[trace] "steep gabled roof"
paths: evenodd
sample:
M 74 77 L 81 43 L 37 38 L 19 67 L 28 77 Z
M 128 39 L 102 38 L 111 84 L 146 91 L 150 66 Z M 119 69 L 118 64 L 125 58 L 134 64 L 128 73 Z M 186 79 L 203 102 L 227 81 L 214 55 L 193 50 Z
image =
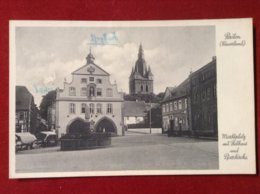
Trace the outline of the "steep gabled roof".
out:
M 32 95 L 25 86 L 16 86 L 16 110 L 29 110 L 30 105 L 33 99 L 33 96 Z
M 189 79 L 190 78 L 188 78 L 184 80 L 181 84 L 176 87 L 167 87 L 165 92 L 164 97 L 162 101 L 163 102 L 173 99 L 179 98 L 183 96 L 188 95 Z

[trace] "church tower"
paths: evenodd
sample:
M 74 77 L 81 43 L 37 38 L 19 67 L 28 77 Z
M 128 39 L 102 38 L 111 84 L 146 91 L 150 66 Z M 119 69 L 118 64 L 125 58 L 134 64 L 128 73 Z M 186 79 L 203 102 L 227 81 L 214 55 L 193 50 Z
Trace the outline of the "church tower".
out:
M 141 44 L 140 43 L 138 54 L 138 58 L 136 62 L 134 68 L 133 66 L 132 71 L 129 78 L 129 93 L 132 94 L 148 94 L 153 93 L 153 75 L 150 66 L 147 67 L 146 60 L 145 62 L 144 56 L 144 52 Z

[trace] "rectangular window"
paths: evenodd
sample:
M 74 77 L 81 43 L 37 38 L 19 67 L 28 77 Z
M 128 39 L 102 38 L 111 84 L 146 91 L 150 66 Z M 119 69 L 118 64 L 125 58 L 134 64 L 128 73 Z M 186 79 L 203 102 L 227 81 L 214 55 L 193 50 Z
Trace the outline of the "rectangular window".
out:
M 185 107 L 187 110 L 187 99 L 185 99 Z
M 112 104 L 107 104 L 107 112 L 108 114 L 112 114 L 113 113 L 113 109 Z
M 102 89 L 101 88 L 97 88 L 97 96 L 102 96 Z
M 172 101 L 170 104 L 170 111 L 173 111 Z
M 81 83 L 87 83 L 87 79 L 86 78 L 82 78 L 81 81 Z
M 72 96 L 76 96 L 76 91 L 75 87 L 69 87 L 69 95 Z
M 213 89 L 213 96 L 216 97 L 216 84 L 214 84 Z
M 70 114 L 75 114 L 75 104 L 71 103 L 70 104 L 69 110 Z
M 181 109 L 182 109 L 182 101 L 180 99 L 178 102 L 178 108 Z
M 86 104 L 84 103 L 82 103 L 81 108 L 81 113 L 86 113 Z
M 178 102 L 174 101 L 174 110 L 177 110 L 177 103 Z
M 19 112 L 19 120 L 24 120 L 24 112 Z
M 202 92 L 202 101 L 204 101 L 206 97 L 206 92 L 205 88 Z
M 165 105 L 163 103 L 162 108 L 162 112 L 165 113 Z
M 94 77 L 89 77 L 89 81 L 92 82 L 94 82 Z
M 102 84 L 102 79 L 97 79 L 96 82 L 98 84 Z
M 209 86 L 207 89 L 207 98 L 209 101 L 211 94 L 211 88 Z
M 98 114 L 102 114 L 102 104 L 97 104 L 97 112 Z
M 106 90 L 106 96 L 108 97 L 112 97 L 113 95 L 112 90 L 113 89 L 109 88 Z
M 87 96 L 87 89 L 88 88 L 85 87 L 81 88 L 81 96 Z
M 166 112 L 169 112 L 169 104 L 167 102 L 166 107 Z
M 94 108 L 95 108 L 93 103 L 92 102 L 89 106 L 89 110 L 90 114 L 94 114 Z

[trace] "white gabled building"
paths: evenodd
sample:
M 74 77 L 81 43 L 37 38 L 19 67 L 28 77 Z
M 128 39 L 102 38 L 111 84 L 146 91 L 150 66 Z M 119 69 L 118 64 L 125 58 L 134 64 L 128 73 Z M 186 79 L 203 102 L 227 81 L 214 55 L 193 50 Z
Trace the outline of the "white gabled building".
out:
M 69 132 L 70 127 L 80 125 L 87 120 L 91 122 L 93 127 L 98 131 L 108 131 L 115 135 L 123 135 L 123 117 L 122 112 L 123 94 L 117 91 L 117 84 L 110 84 L 110 74 L 94 63 L 95 59 L 90 50 L 90 52 L 87 57 L 87 63 L 83 66 L 72 73 L 72 79 L 71 83 L 64 82 L 64 89 L 57 89 L 56 108 L 56 127 L 59 137 Z

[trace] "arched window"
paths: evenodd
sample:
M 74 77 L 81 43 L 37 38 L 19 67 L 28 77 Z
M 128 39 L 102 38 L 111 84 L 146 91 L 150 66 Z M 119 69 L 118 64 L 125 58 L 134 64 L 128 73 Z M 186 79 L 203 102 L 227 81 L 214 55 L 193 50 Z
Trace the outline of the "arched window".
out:
M 90 86 L 89 89 L 89 96 L 92 96 L 90 97 L 95 96 L 95 87 L 94 86 Z

